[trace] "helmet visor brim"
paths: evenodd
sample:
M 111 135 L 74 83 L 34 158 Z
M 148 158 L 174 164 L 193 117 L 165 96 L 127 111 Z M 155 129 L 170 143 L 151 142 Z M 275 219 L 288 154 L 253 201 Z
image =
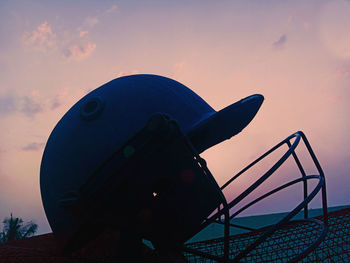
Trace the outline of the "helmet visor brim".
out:
M 261 106 L 264 99 L 263 95 L 257 94 L 247 97 L 237 102 L 232 104 L 202 120 L 196 123 L 189 132 L 188 135 L 191 141 L 199 153 L 200 153 L 213 146 L 239 133 L 249 124 L 256 114 Z

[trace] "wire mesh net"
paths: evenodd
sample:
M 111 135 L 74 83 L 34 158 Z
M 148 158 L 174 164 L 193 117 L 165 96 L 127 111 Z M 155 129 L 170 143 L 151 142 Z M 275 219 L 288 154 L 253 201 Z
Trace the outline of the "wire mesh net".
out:
M 314 222 L 302 221 L 297 221 L 288 224 L 279 229 L 271 236 L 261 243 L 253 250 L 244 257 L 240 262 L 286 262 L 294 258 L 301 253 L 315 242 L 321 234 L 322 230 L 322 226 Z M 323 241 L 305 257 L 299 262 L 350 262 L 350 208 L 335 211 L 328 214 L 329 229 Z M 267 228 L 263 228 L 249 233 L 234 235 L 229 238 L 230 258 L 232 259 L 254 242 L 265 232 Z M 219 238 L 210 240 L 187 244 L 187 247 L 217 256 L 222 257 L 224 253 L 223 249 L 224 245 L 224 238 Z M 207 258 L 189 253 L 184 253 L 189 262 L 217 262 Z M 323 220 L 322 215 L 315 219 Z

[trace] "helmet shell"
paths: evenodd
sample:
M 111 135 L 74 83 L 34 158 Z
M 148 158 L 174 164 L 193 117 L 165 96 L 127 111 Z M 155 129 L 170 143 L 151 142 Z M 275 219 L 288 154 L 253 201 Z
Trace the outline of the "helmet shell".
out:
M 205 101 L 187 87 L 178 82 L 168 78 L 154 75 L 133 75 L 115 79 L 92 91 L 81 99 L 62 117 L 53 130 L 47 142 L 42 159 L 40 174 L 40 183 L 43 205 L 50 225 L 55 235 L 62 239 L 71 231 L 73 217 L 66 210 L 59 205 L 60 199 L 68 192 L 77 190 L 98 167 L 105 160 L 139 130 L 145 125 L 149 117 L 155 113 L 165 113 L 177 121 L 180 127 L 185 134 L 197 123 L 216 112 Z

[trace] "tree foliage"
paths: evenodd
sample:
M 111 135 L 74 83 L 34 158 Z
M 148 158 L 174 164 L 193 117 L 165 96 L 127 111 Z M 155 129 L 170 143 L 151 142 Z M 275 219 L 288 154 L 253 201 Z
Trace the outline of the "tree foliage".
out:
M 15 240 L 26 238 L 34 235 L 36 232 L 38 228 L 37 224 L 31 221 L 25 224 L 21 218 L 13 217 L 11 212 L 11 216 L 4 219 L 3 222 L 3 229 L 1 233 L 0 231 L 0 243 L 3 243 Z

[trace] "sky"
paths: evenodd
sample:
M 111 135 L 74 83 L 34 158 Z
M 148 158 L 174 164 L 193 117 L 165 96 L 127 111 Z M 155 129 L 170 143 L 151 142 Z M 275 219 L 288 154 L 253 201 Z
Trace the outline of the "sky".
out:
M 11 214 L 21 217 L 26 221 L 33 220 L 39 225 L 39 233 L 50 232 L 41 201 L 39 182 L 41 157 L 48 137 L 57 122 L 74 103 L 90 91 L 115 78 L 126 75 L 142 73 L 156 74 L 172 78 L 184 84 L 206 100 L 214 109 L 219 110 L 247 96 L 257 93 L 264 94 L 265 100 L 261 109 L 250 125 L 237 136 L 211 148 L 202 154 L 214 176 L 220 185 L 264 152 L 295 131 L 301 130 L 305 132 L 325 172 L 329 206 L 349 205 L 350 165 L 350 106 L 350 2 L 343 0 L 280 1 L 276 0 L 220 1 L 135 1 L 90 0 L 86 1 L 0 0 L 0 220 Z M 277 196 L 272 197 L 246 212 L 252 214 L 280 212 L 295 207 L 301 195 L 301 184 Z M 231 200 L 263 173 L 284 152 L 281 151 L 238 181 L 232 184 L 225 193 L 227 199 Z M 294 164 L 288 161 L 269 182 L 264 183 L 253 196 L 264 193 L 272 187 L 300 176 Z M 311 174 L 315 170 L 301 147 L 300 153 Z M 317 199 L 310 206 L 321 207 Z

